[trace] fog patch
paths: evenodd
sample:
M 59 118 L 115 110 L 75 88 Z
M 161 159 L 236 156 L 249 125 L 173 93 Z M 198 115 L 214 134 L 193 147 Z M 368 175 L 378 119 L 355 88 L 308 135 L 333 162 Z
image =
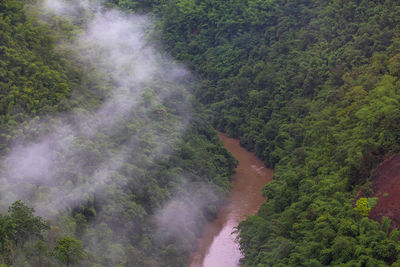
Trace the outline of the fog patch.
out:
M 62 114 L 56 117 L 36 122 L 35 128 L 46 128 L 45 134 L 29 141 L 16 141 L 3 160 L 0 181 L 2 193 L 0 197 L 4 206 L 8 205 L 19 198 L 30 202 L 40 215 L 45 216 L 78 204 L 90 194 L 104 186 L 110 180 L 110 173 L 117 171 L 128 160 L 127 156 L 135 150 L 142 137 L 149 133 L 155 134 L 160 141 L 155 148 L 150 146 L 145 158 L 150 161 L 169 151 L 185 129 L 191 114 L 191 108 L 188 102 L 183 103 L 182 107 L 175 109 L 177 118 L 166 122 L 176 130 L 173 135 L 161 131 L 158 125 L 153 123 L 153 113 L 149 114 L 148 110 L 154 107 L 156 113 L 158 108 L 162 112 L 164 101 L 177 93 L 187 96 L 187 88 L 191 79 L 189 73 L 181 66 L 157 51 L 148 36 L 152 23 L 150 18 L 102 8 L 99 1 L 71 1 L 49 0 L 44 2 L 43 8 L 48 16 L 56 14 L 72 18 L 83 14 L 91 18 L 86 23 L 84 30 L 69 47 L 79 54 L 84 63 L 101 75 L 103 85 L 107 88 L 102 105 L 95 110 L 76 109 L 67 114 Z M 96 145 L 104 142 L 116 135 L 123 135 L 122 131 L 132 132 L 120 125 L 135 124 L 135 117 L 138 122 L 138 132 L 131 136 L 127 136 L 121 145 L 112 147 L 103 146 L 99 152 Z M 35 200 L 32 196 L 38 187 L 46 187 L 47 196 Z
M 221 204 L 221 196 L 216 189 L 209 185 L 202 183 L 193 183 L 187 182 L 182 185 L 179 191 L 170 201 L 166 203 L 164 207 L 158 211 L 154 217 L 157 227 L 157 236 L 164 245 L 174 244 L 182 251 L 190 252 L 194 250 L 197 244 L 195 242 L 202 232 L 207 221 L 214 216 L 218 206 Z

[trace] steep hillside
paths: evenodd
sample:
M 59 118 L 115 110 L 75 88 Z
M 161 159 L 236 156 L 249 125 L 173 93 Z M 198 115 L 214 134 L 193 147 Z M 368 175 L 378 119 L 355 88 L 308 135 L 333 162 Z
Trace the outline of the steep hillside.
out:
M 390 221 L 385 218 L 381 224 L 367 217 L 373 195 L 370 178 L 373 171 L 386 156 L 400 152 L 400 6 L 397 1 L 341 0 L 326 1 L 308 0 L 236 0 L 232 1 L 198 0 L 110 0 L 106 6 L 92 6 L 85 1 L 38 1 L 2 0 L 0 4 L 0 147 L 2 156 L 0 170 L 0 254 L 0 263 L 22 266 L 39 264 L 56 265 L 64 261 L 59 248 L 69 242 L 79 247 L 79 238 L 86 253 L 75 256 L 82 266 L 184 266 L 187 256 L 206 221 L 214 216 L 216 208 L 229 188 L 229 177 L 236 163 L 218 142 L 212 126 L 240 139 L 241 143 L 276 170 L 274 181 L 263 189 L 269 200 L 255 214 L 239 225 L 244 266 L 372 266 L 399 265 L 399 230 L 390 231 Z M 162 36 L 162 43 L 175 58 L 189 65 L 196 78 L 186 76 L 187 71 L 159 50 L 158 33 Z M 115 6 L 124 11 L 151 12 L 158 21 L 150 24 L 151 18 L 114 11 Z M 20 202 L 10 203 L 18 198 L 33 206 L 42 216 L 51 218 L 46 223 Z M 364 193 L 365 201 L 353 206 L 360 190 Z M 39 8 L 38 3 L 46 3 L 57 12 Z M 28 224 L 15 223 L 23 215 Z M 380 206 L 380 201 L 370 215 L 374 217 Z M 192 98 L 189 88 L 194 91 L 197 101 Z M 32 225 L 21 231 L 20 225 Z M 149 61 L 135 61 L 148 57 Z M 379 168 L 376 173 L 387 172 Z
M 390 157 L 378 166 L 373 175 L 371 179 L 372 184 L 372 188 L 374 192 L 374 196 L 378 198 L 376 206 L 370 211 L 369 217 L 379 222 L 381 221 L 384 216 L 392 220 L 391 227 L 393 228 L 400 229 L 400 215 L 399 208 L 400 204 L 399 200 L 400 196 L 400 155 L 395 155 Z
M 215 217 L 216 208 L 227 194 L 230 186 L 229 179 L 236 162 L 219 142 L 215 132 L 209 122 L 209 115 L 200 104 L 193 99 L 190 90 L 196 82 L 184 68 L 157 49 L 157 38 L 151 18 L 116 11 L 110 6 L 98 5 L 96 1 L 41 1 L 1 0 L 0 5 L 0 199 L 0 265 L 27 266 L 61 266 L 69 263 L 78 266 L 184 266 L 189 252 L 194 248 L 195 241 L 207 221 Z
M 397 1 L 344 1 L 282 0 L 260 1 L 253 0 L 219 1 L 178 0 L 174 1 L 154 1 L 155 12 L 162 17 L 160 23 L 165 41 L 176 58 L 189 63 L 202 79 L 202 85 L 196 91 L 196 96 L 214 112 L 214 126 L 234 137 L 239 137 L 243 145 L 254 152 L 276 171 L 274 181 L 263 190 L 269 198 L 258 213 L 240 224 L 241 247 L 245 255 L 243 266 L 313 266 L 346 264 L 350 266 L 367 266 L 389 265 L 396 261 L 400 249 L 397 230 L 388 235 L 386 223 L 381 226 L 353 208 L 355 196 L 360 189 L 372 196 L 369 180 L 372 171 L 388 153 L 396 153 L 400 151 L 399 110 L 400 43 L 399 34 L 400 7 Z
M 68 108 L 67 100 L 71 95 L 71 87 L 74 83 L 73 74 L 74 70 L 66 66 L 65 62 L 59 59 L 54 50 L 55 36 L 51 34 L 49 28 L 38 24 L 36 20 L 27 16 L 24 11 L 24 1 L 7 1 L 0 2 L 0 27 L 1 31 L 0 46 L 0 116 L 1 142 L 0 147 L 3 151 L 12 137 L 7 135 L 13 127 L 29 118 L 48 112 L 56 112 Z M 66 77 L 70 71 L 70 80 Z

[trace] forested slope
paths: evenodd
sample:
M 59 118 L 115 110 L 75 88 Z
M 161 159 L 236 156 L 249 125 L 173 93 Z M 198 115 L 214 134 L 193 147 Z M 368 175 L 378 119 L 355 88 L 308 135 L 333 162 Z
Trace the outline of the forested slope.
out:
M 240 139 L 242 144 L 275 169 L 275 179 L 263 192 L 269 197 L 258 213 L 240 224 L 240 240 L 244 266 L 312 266 L 331 265 L 362 266 L 397 265 L 400 250 L 398 229 L 391 231 L 389 219 L 379 223 L 368 219 L 366 215 L 373 202 L 369 179 L 374 169 L 386 156 L 400 151 L 399 77 L 400 73 L 400 7 L 397 1 L 238 0 L 230 1 L 203 0 L 111 1 L 100 13 L 117 6 L 127 11 L 152 12 L 159 22 L 146 33 L 153 36 L 158 29 L 168 50 L 177 59 L 189 65 L 200 81 L 184 78 L 178 81 L 168 78 L 171 73 L 162 73 L 144 84 L 136 108 L 114 124 L 97 124 L 97 112 L 119 83 L 106 70 L 95 66 L 108 63 L 96 58 L 88 64 L 85 58 L 96 46 L 77 44 L 76 40 L 95 13 L 82 13 L 72 18 L 57 15 L 44 17 L 34 1 L 4 0 L 0 2 L 0 115 L 2 164 L 0 172 L 1 200 L 0 233 L 1 263 L 23 266 L 57 265 L 64 261 L 57 248 L 73 239 L 82 239 L 82 249 L 88 254 L 77 256 L 82 266 L 183 266 L 188 251 L 194 248 L 194 241 L 207 217 L 211 218 L 229 186 L 229 177 L 235 162 L 220 145 L 209 122 L 212 115 L 214 127 Z M 43 171 L 19 172 L 21 154 L 54 146 L 52 180 Z M 101 186 L 95 187 L 98 171 L 120 159 L 122 163 L 100 178 Z M 46 223 L 20 202 L 10 203 L 18 198 L 51 217 Z M 57 196 L 64 194 L 72 205 L 59 209 Z M 193 87 L 196 97 L 208 110 L 191 98 L 185 87 Z M 356 198 L 362 195 L 368 203 L 354 209 Z M 16 222 L 22 218 L 34 227 L 21 229 Z M 160 66 L 174 66 L 168 59 L 161 57 Z M 189 212 L 200 204 L 206 207 L 194 215 Z M 75 116 L 94 119 L 78 123 Z M 52 143 L 43 142 L 43 136 L 52 137 Z M 67 152 L 57 139 L 69 144 Z M 165 93 L 163 83 L 174 89 Z M 181 210 L 181 217 L 168 211 Z M 69 192 L 79 192 L 79 198 L 75 198 Z M 95 133 L 86 133 L 95 124 Z M 193 116 L 188 116 L 188 102 Z M 27 158 L 37 155 L 26 153 Z
M 184 266 L 188 252 L 194 249 L 195 241 L 207 221 L 215 216 L 217 207 L 226 195 L 230 186 L 229 179 L 236 162 L 222 146 L 209 122 L 209 113 L 191 96 L 190 89 L 196 82 L 185 70 L 162 53 L 155 51 L 157 39 L 149 19 L 115 11 L 112 6 L 98 5 L 95 0 L 89 5 L 83 1 L 68 1 L 66 6 L 60 1 L 1 0 L 0 5 L 0 147 L 1 151 L 0 184 L 0 265 L 27 266 L 62 266 L 69 263 L 75 266 Z M 116 33 L 121 40 L 106 37 Z M 103 24 L 101 31 L 95 27 Z
M 245 256 L 243 266 L 319 266 L 324 265 L 369 266 L 390 265 L 398 260 L 400 250 L 398 230 L 389 231 L 389 220 L 381 223 L 370 220 L 365 216 L 375 200 L 367 199 L 369 203 L 354 209 L 357 192 L 367 198 L 371 195 L 369 179 L 374 168 L 388 155 L 399 152 L 400 136 L 399 126 L 400 118 L 399 90 L 400 60 L 400 44 L 399 33 L 400 7 L 398 1 L 345 1 L 281 0 L 259 1 L 255 0 L 211 1 L 178 0 L 174 1 L 153 1 L 155 13 L 159 15 L 165 43 L 177 58 L 190 64 L 203 80 L 196 92 L 197 97 L 213 111 L 215 127 L 231 136 L 238 137 L 243 145 L 254 152 L 276 171 L 274 181 L 263 190 L 269 198 L 256 216 L 252 216 L 240 224 L 240 244 Z

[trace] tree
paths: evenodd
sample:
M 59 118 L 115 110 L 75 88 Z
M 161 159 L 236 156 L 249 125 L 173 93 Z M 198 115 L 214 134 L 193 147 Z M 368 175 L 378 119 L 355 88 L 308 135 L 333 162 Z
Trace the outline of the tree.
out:
M 77 263 L 86 257 L 86 252 L 83 250 L 81 241 L 70 237 L 69 236 L 65 236 L 58 240 L 53 252 L 55 257 L 61 262 L 66 264 L 69 267 L 71 263 L 72 264 Z
M 7 243 L 8 245 L 8 217 L 4 216 L 0 214 L 0 256 L 4 259 L 7 254 L 8 248 Z M 1 262 L 1 257 L 0 260 Z
M 42 232 L 48 229 L 48 227 L 44 222 L 42 218 L 38 216 L 34 216 L 34 209 L 27 206 L 20 200 L 15 202 L 10 206 L 6 215 L 0 215 L 0 259 L 10 265 L 13 265 L 17 253 L 21 252 L 24 247 L 26 242 L 35 240 L 36 239 L 43 239 Z
M 361 198 L 356 201 L 356 207 L 354 209 L 359 212 L 362 216 L 368 216 L 369 213 L 371 209 L 368 204 L 368 199 L 366 198 Z
M 10 240 L 13 240 L 16 246 L 22 248 L 27 240 L 33 237 L 42 238 L 42 231 L 49 229 L 45 223 L 42 218 L 34 215 L 34 209 L 29 207 L 25 205 L 22 201 L 18 200 L 11 205 L 8 210 L 9 214 L 10 221 L 9 230 Z
M 46 244 L 42 241 L 40 240 L 33 246 L 32 251 L 35 256 L 37 256 L 38 260 L 37 263 L 39 267 L 42 266 L 43 262 L 43 257 L 48 255 L 48 248 Z

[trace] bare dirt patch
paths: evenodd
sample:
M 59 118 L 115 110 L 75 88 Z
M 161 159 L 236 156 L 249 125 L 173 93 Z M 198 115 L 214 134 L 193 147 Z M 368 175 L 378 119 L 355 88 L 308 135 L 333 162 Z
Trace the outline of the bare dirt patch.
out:
M 368 217 L 379 222 L 381 222 L 382 217 L 385 216 L 392 220 L 391 228 L 396 227 L 394 228 L 400 229 L 400 154 L 390 157 L 380 164 L 375 171 L 371 181 L 372 183 L 372 187 L 375 197 L 378 197 L 378 201 L 376 206 L 372 209 Z

